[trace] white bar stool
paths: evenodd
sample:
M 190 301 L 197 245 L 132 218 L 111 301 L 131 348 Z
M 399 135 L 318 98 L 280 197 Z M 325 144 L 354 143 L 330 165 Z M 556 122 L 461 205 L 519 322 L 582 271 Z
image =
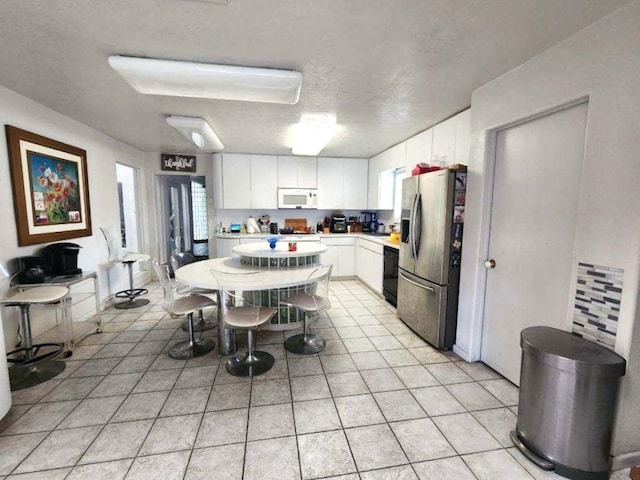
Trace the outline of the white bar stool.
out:
M 64 370 L 66 366 L 65 362 L 53 360 L 63 351 L 63 344 L 51 343 L 33 344 L 31 331 L 30 310 L 31 305 L 38 304 L 49 304 L 68 301 L 69 288 L 58 286 L 44 286 L 42 287 L 34 287 L 17 293 L 9 298 L 0 300 L 1 305 L 21 308 L 20 324 L 23 338 L 23 347 L 7 353 L 8 362 L 14 364 L 9 369 L 11 387 L 14 391 L 30 387 L 46 381 L 56 376 Z M 51 350 L 45 353 L 40 353 L 41 349 Z
M 127 300 L 118 303 L 113 306 L 117 309 L 131 309 L 146 305 L 149 303 L 149 299 L 141 299 L 137 297 L 148 293 L 148 289 L 138 288 L 134 288 L 133 273 L 132 267 L 135 262 L 140 261 L 149 261 L 151 257 L 147 254 L 133 253 L 128 253 L 119 261 L 128 267 L 129 281 L 129 289 L 118 292 L 115 295 L 116 298 L 126 298 Z

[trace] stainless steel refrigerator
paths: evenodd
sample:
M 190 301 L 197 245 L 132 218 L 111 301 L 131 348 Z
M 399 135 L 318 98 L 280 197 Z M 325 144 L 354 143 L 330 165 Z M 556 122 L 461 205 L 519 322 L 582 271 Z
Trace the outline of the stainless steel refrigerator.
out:
M 466 171 L 440 170 L 408 178 L 403 181 L 397 310 L 399 318 L 421 337 L 437 348 L 452 348 L 455 340 L 462 240 L 466 183 Z

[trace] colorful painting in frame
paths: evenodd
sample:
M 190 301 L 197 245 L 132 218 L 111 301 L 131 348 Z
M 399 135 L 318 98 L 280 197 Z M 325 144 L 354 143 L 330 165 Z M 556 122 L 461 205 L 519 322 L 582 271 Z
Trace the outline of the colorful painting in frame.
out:
M 57 241 L 92 235 L 86 160 L 86 151 L 12 126 L 7 125 L 5 129 L 7 137 L 18 243 L 21 246 Z

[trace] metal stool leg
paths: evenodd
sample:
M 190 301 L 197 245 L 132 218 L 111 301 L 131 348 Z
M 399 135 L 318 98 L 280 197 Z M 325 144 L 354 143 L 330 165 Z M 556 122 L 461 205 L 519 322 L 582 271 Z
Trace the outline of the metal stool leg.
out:
M 197 339 L 194 337 L 193 320 L 193 313 L 189 313 L 187 316 L 189 339 L 187 341 L 179 342 L 172 346 L 167 354 L 172 358 L 177 359 L 188 359 L 201 356 L 214 350 L 215 348 L 215 343 L 209 339 Z
M 134 288 L 133 273 L 132 266 L 134 262 L 125 262 L 128 268 L 129 284 L 129 289 L 119 292 L 114 295 L 118 298 L 126 298 L 128 299 L 113 306 L 117 309 L 131 309 L 146 305 L 150 302 L 148 299 L 143 299 L 137 298 L 141 295 L 148 293 L 148 289 L 137 288 L 139 289 Z
M 25 354 L 24 359 L 10 368 L 9 373 L 11 389 L 15 391 L 30 387 L 44 382 L 58 375 L 66 368 L 66 364 L 61 361 L 49 360 L 59 355 L 62 350 L 62 346 L 58 344 L 49 344 L 33 345 L 30 324 L 30 319 L 29 304 L 20 304 L 21 316 L 20 321 L 23 334 L 23 341 L 24 347 L 8 354 L 11 355 L 23 350 Z M 37 353 L 38 349 L 45 346 L 56 348 L 51 352 L 38 357 Z
M 199 321 L 193 324 L 193 330 L 196 332 L 201 332 L 213 329 L 218 325 L 217 319 L 213 319 L 212 317 L 204 319 L 203 310 L 199 310 Z M 183 331 L 188 331 L 189 328 L 188 323 L 188 318 L 182 323 L 181 327 Z
M 284 344 L 286 350 L 299 355 L 309 355 L 317 353 L 325 349 L 326 342 L 323 338 L 316 334 L 308 333 L 307 324 L 307 315 L 306 313 L 303 322 L 303 333 L 289 337 Z
M 227 362 L 226 366 L 227 372 L 234 376 L 247 377 L 252 377 L 260 375 L 270 370 L 274 363 L 274 358 L 269 352 L 255 351 L 255 336 L 256 330 L 247 330 L 248 340 L 248 351 L 246 355 L 235 354 Z

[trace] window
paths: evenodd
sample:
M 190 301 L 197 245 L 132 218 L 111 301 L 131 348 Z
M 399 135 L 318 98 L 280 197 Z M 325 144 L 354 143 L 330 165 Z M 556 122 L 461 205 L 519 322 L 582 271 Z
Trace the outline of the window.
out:
M 201 183 L 192 179 L 191 183 L 192 197 L 193 234 L 194 243 L 195 242 L 208 240 L 208 221 L 207 210 L 206 187 Z

